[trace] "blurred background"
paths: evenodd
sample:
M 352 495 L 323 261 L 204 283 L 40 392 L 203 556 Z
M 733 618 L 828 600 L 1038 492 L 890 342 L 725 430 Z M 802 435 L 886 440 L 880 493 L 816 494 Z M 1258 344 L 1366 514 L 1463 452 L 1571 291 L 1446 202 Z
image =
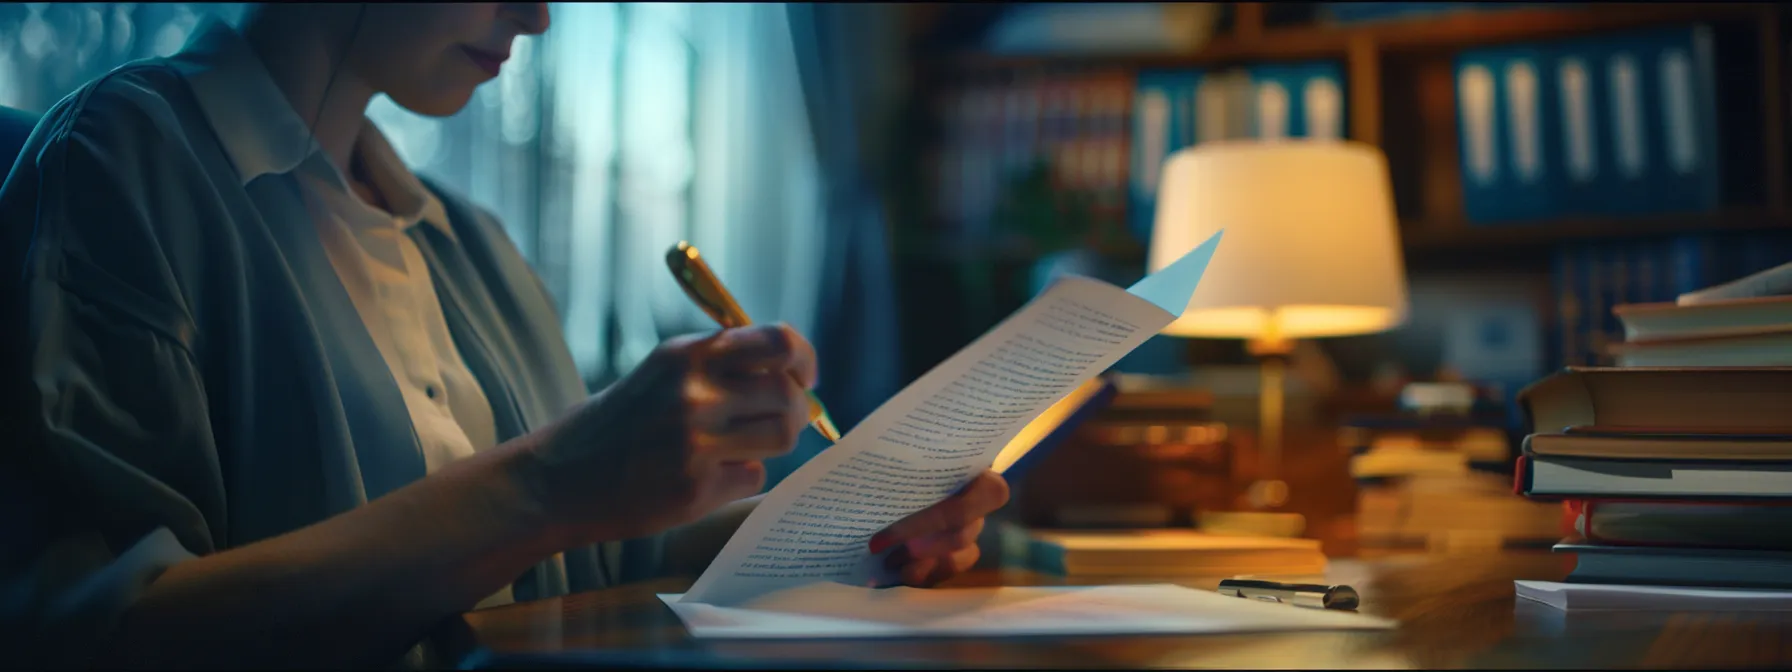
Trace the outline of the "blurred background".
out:
M 453 118 L 420 118 L 379 99 L 370 114 L 418 172 L 438 177 L 497 213 L 558 300 L 577 363 L 594 389 L 628 370 L 665 336 L 708 328 L 659 266 L 665 246 L 684 238 L 699 246 L 756 320 L 786 320 L 813 338 L 822 357 L 822 395 L 844 428 L 1019 307 L 1060 272 L 1130 284 L 1148 270 L 1163 163 L 1174 151 L 1219 142 L 1355 141 L 1384 155 L 1397 254 L 1360 256 L 1346 245 L 1325 269 L 1263 268 L 1281 276 L 1391 272 L 1404 283 L 1400 323 L 1375 333 L 1299 341 L 1278 356 L 1285 365 L 1284 508 L 1304 515 L 1303 533 L 1344 551 L 1377 534 L 1393 543 L 1440 543 L 1374 511 L 1414 508 L 1374 498 L 1403 468 L 1483 480 L 1426 490 L 1475 494 L 1478 514 L 1439 514 L 1446 533 L 1490 519 L 1482 537 L 1560 537 L 1556 510 L 1510 496 L 1512 464 L 1526 428 L 1514 395 L 1561 366 L 1614 363 L 1609 345 L 1625 340 L 1613 306 L 1664 301 L 1792 260 L 1787 213 L 1785 35 L 1779 5 L 1739 3 L 1117 3 L 841 4 L 553 3 L 550 32 L 520 41 L 502 75 Z M 1106 379 L 1117 392 L 1017 489 L 1014 519 L 1034 526 L 1190 524 L 1203 512 L 1256 507 L 1246 489 L 1259 466 L 1261 363 L 1244 338 L 1187 338 L 1162 334 L 1131 355 Z M 241 5 L 184 3 L 16 3 L 0 5 L 0 104 L 40 112 L 85 81 L 127 60 L 174 53 L 207 14 L 234 20 Z M 1392 441 L 1453 457 L 1374 474 L 1359 458 Z M 823 447 L 810 438 L 774 471 L 774 480 Z

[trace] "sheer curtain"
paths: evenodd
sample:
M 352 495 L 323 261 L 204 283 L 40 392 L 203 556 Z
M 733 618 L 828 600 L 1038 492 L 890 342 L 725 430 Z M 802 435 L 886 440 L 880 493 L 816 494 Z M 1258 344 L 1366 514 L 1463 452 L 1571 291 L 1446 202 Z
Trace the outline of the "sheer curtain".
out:
M 788 30 L 778 4 L 558 3 L 551 8 L 554 28 L 539 38 L 521 40 L 498 82 L 481 90 L 480 104 L 442 122 L 412 115 L 387 104 L 376 119 L 385 127 L 412 127 L 425 146 L 430 126 L 484 125 L 452 130 L 473 147 L 435 163 L 420 155 L 413 161 L 498 212 L 559 301 L 574 358 L 589 381 L 598 386 L 630 370 L 665 337 L 713 327 L 682 294 L 664 267 L 663 254 L 673 244 L 684 239 L 699 247 L 750 314 L 760 321 L 783 320 L 806 332 L 811 325 L 819 264 L 816 171 Z

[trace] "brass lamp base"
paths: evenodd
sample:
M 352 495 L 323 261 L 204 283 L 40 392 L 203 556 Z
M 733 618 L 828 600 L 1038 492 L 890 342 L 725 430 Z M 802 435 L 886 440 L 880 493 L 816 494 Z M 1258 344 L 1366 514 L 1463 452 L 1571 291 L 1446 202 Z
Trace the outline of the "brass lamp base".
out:
M 1246 511 L 1197 512 L 1197 526 L 1204 531 L 1222 535 L 1294 538 L 1305 532 L 1305 518 L 1301 514 L 1274 510 L 1287 505 L 1290 492 L 1287 482 L 1281 478 L 1285 391 L 1285 368 L 1294 349 L 1294 341 L 1279 336 L 1274 328 L 1265 336 L 1247 341 L 1247 351 L 1259 360 L 1262 380 L 1259 397 L 1258 476 L 1246 489 Z

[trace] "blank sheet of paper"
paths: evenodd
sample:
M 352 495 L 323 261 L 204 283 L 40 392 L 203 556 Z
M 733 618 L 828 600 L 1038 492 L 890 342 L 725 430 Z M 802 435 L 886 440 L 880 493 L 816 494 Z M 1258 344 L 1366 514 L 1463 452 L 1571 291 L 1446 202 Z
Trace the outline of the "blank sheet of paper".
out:
M 897 394 L 828 449 L 806 463 L 765 496 L 681 600 L 726 606 L 779 590 L 825 581 L 862 586 L 884 583 L 891 577 L 866 546 L 874 533 L 947 497 L 994 463 L 1001 450 L 1035 417 L 1171 323 L 1186 307 L 1218 243 L 1218 234 L 1177 262 L 1125 290 L 1094 279 L 1063 277 L 1017 312 Z
M 697 638 L 833 638 L 1088 635 L 1195 634 L 1308 630 L 1368 630 L 1394 628 L 1394 621 L 1350 612 L 1312 609 L 1247 600 L 1174 585 L 1125 585 L 1082 587 L 1014 587 L 967 589 L 864 588 L 829 582 L 778 591 L 730 607 L 679 601 L 680 594 L 659 595 Z
M 1517 597 L 1539 602 L 1566 611 L 1792 611 L 1792 591 L 1686 587 L 1582 584 L 1522 580 L 1514 582 Z

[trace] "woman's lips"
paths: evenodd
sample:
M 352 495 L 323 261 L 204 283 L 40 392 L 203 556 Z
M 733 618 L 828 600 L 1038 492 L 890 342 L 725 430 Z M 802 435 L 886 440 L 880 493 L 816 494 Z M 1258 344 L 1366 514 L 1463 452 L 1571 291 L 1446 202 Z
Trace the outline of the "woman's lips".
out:
M 462 47 L 464 51 L 473 63 L 493 77 L 498 76 L 502 65 L 508 58 L 508 54 L 495 54 L 469 47 Z

